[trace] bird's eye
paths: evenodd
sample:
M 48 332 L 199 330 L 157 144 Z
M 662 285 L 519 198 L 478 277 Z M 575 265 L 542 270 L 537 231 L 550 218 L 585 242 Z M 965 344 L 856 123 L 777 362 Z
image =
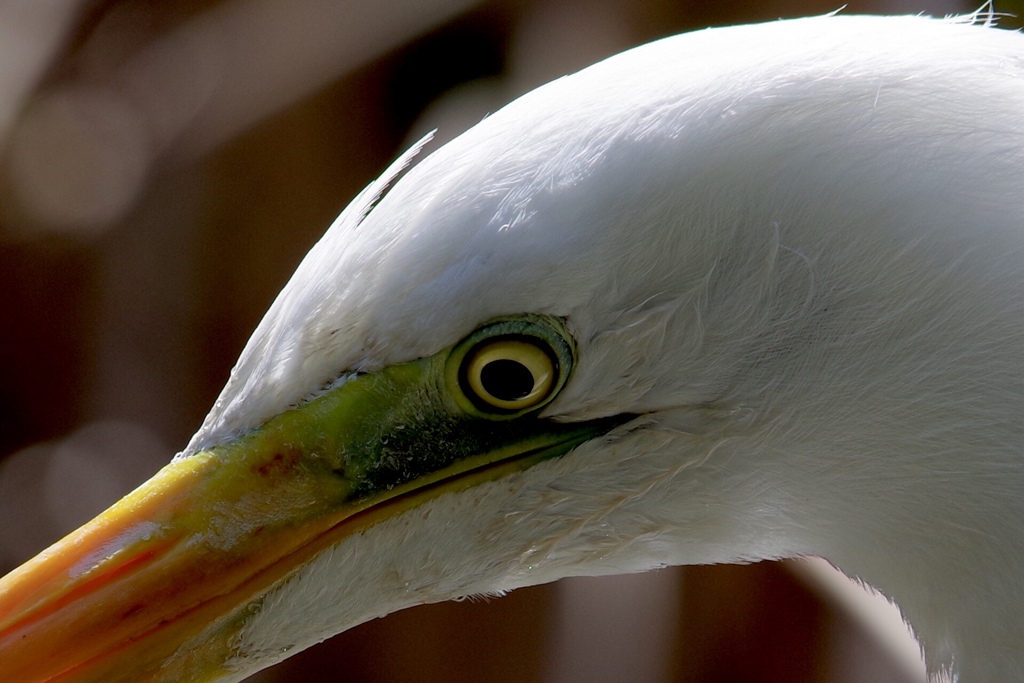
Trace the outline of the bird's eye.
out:
M 455 400 L 469 413 L 490 419 L 510 419 L 538 409 L 550 402 L 566 382 L 575 359 L 575 348 L 562 320 L 545 316 L 530 315 L 519 318 L 496 320 L 480 328 L 453 348 L 447 362 L 448 385 Z
M 510 337 L 494 339 L 481 344 L 469 354 L 464 367 L 465 381 L 471 395 L 480 405 L 504 411 L 520 411 L 538 406 L 549 394 L 553 386 L 557 369 L 554 359 L 532 339 Z

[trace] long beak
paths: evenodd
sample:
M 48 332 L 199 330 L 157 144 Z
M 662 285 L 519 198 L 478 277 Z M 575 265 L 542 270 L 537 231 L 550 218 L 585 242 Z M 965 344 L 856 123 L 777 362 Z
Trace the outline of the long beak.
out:
M 234 642 L 246 619 L 260 609 L 261 596 L 321 552 L 351 535 L 441 493 L 461 489 L 565 452 L 581 442 L 614 426 L 609 421 L 564 427 L 531 417 L 528 428 L 477 429 L 467 424 L 453 444 L 408 443 L 405 449 L 423 454 L 420 467 L 401 476 L 387 472 L 387 434 L 418 419 L 439 420 L 449 405 L 424 406 L 424 386 L 432 385 L 437 362 L 427 359 L 360 376 L 301 408 L 281 414 L 249 436 L 173 462 L 123 500 L 0 581 L 0 679 L 14 683 L 84 683 L 212 681 L 238 673 L 232 667 Z
M 191 634 L 252 600 L 318 547 L 317 541 L 342 522 L 359 508 L 305 518 L 296 510 L 273 510 L 268 503 L 315 490 L 317 479 L 288 483 L 285 458 L 256 456 L 241 464 L 205 453 L 171 464 L 115 506 L 7 576 L 0 587 L 0 650 L 6 679 L 19 682 L 148 680 L 145 663 L 166 661 Z M 153 680 L 192 680 L 165 676 Z M 260 495 L 278 494 L 261 503 Z

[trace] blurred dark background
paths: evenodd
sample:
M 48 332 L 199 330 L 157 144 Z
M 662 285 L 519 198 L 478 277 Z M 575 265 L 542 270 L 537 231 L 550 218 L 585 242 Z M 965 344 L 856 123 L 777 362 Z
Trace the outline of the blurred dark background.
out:
M 305 252 L 351 198 L 415 138 L 436 126 L 440 140 L 449 139 L 520 93 L 635 44 L 701 27 L 824 13 L 838 8 L 839 0 L 778 0 L 770 2 L 688 0 L 0 0 L 0 448 L 0 573 L 7 571 L 101 510 L 154 472 L 185 444 L 221 388 L 245 340 Z M 748 567 L 674 569 L 643 576 L 566 581 L 497 599 L 420 607 L 359 627 L 254 678 L 261 682 L 604 681 L 723 683 L 755 681 L 877 683 L 923 680 L 912 642 L 877 630 L 894 619 L 818 563 L 767 563 Z M 976 10 L 975 4 L 948 0 L 850 0 L 844 12 L 952 14 Z M 996 2 L 998 11 L 1019 12 L 1020 2 Z

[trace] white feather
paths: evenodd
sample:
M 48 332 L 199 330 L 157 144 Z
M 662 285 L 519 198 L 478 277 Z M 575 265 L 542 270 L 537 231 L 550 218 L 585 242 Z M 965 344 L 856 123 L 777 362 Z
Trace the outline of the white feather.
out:
M 806 554 L 821 555 L 896 600 L 921 639 L 933 672 L 955 666 L 963 683 L 1024 680 L 1024 127 L 1024 37 L 968 22 L 926 19 L 833 16 L 693 33 L 645 45 L 539 89 L 514 102 L 410 169 L 362 218 L 393 172 L 361 195 L 310 253 L 253 336 L 220 399 L 184 455 L 227 441 L 346 375 L 436 353 L 494 316 L 530 312 L 566 316 L 580 346 L 574 378 L 546 413 L 567 422 L 621 412 L 644 414 L 643 419 L 564 457 L 469 494 L 443 497 L 330 549 L 270 596 L 239 642 L 239 671 L 399 607 L 582 575 L 641 570 L 665 564 L 739 561 Z

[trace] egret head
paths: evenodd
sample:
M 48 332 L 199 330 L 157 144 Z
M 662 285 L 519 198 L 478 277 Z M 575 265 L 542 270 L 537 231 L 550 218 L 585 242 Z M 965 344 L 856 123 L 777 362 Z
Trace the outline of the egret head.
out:
M 690 34 L 638 48 L 525 95 L 425 159 L 410 152 L 353 202 L 307 257 L 254 334 L 204 425 L 168 470 L 83 532 L 98 542 L 70 565 L 53 552 L 0 589 L 27 616 L 0 623 L 0 634 L 30 672 L 32 649 L 12 640 L 75 608 L 40 597 L 129 574 L 130 597 L 97 599 L 117 624 L 151 608 L 137 596 L 163 591 L 146 620 L 44 675 L 109 681 L 128 653 L 145 658 L 124 680 L 235 679 L 359 622 L 414 604 L 499 591 L 575 575 L 637 571 L 665 565 L 822 555 L 898 599 L 939 667 L 955 651 L 964 671 L 1019 673 L 1020 600 L 999 600 L 1001 572 L 1020 570 L 1024 504 L 1017 502 L 1023 389 L 1024 246 L 1018 197 L 1024 196 L 1024 43 L 1020 36 L 962 22 L 911 18 L 826 17 Z M 215 587 L 181 613 L 167 610 L 187 586 L 133 568 L 152 560 Z M 982 640 L 997 651 L 990 664 L 971 658 Z M 990 618 L 1002 635 L 977 627 Z

